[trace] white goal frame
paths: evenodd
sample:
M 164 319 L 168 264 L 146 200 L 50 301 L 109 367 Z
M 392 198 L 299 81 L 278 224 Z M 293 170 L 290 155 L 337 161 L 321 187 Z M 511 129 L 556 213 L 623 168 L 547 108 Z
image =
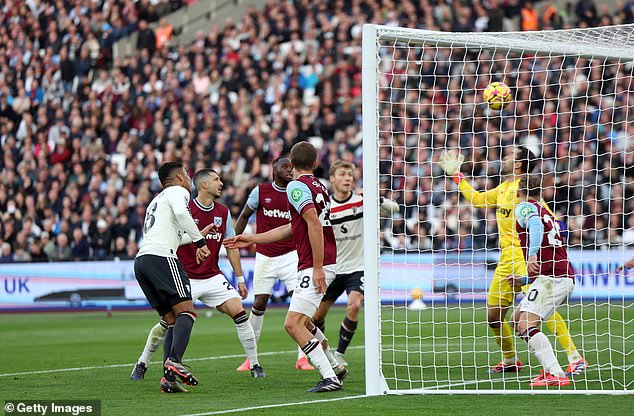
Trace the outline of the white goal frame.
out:
M 379 91 L 378 78 L 379 49 L 378 44 L 379 40 L 402 41 L 411 44 L 464 48 L 493 49 L 497 51 L 526 52 L 546 56 L 550 53 L 567 54 L 580 57 L 614 59 L 623 62 L 634 61 L 634 48 L 625 46 L 634 42 L 634 25 L 625 25 L 614 27 L 616 34 L 609 39 L 600 30 L 588 29 L 576 29 L 561 31 L 536 32 L 476 33 L 452 33 L 392 27 L 370 24 L 365 24 L 363 28 L 362 49 L 362 78 L 363 158 L 365 298 L 364 306 L 366 394 L 370 396 L 388 394 L 634 394 L 634 390 L 594 390 L 530 389 L 522 390 L 500 389 L 429 389 L 391 390 L 382 372 L 380 270 L 379 209 L 379 174 L 378 157 L 379 143 L 378 106 L 377 99 Z M 543 34 L 556 32 L 561 41 L 550 43 L 548 50 L 544 49 Z M 617 51 L 613 46 L 619 39 L 622 28 L 623 34 L 622 51 Z M 588 33 L 594 31 L 598 35 L 589 40 Z M 631 40 L 626 34 L 633 34 Z

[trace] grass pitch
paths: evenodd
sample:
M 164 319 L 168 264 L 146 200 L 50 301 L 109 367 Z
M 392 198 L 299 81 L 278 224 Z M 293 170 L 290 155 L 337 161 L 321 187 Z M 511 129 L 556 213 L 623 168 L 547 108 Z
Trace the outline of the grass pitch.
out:
M 110 318 L 105 312 L 89 313 L 3 315 L 1 342 L 3 365 L 0 371 L 0 400 L 102 400 L 102 415 L 169 415 L 214 414 L 244 409 L 237 414 L 296 415 L 396 415 L 527 414 L 595 414 L 599 412 L 628 414 L 634 405 L 633 396 L 579 395 L 537 396 L 521 395 L 461 395 L 445 396 L 429 395 L 362 397 L 364 393 L 363 326 L 362 322 L 346 356 L 351 374 L 342 392 L 313 395 L 304 392 L 319 381 L 318 373 L 294 370 L 297 351 L 292 341 L 282 330 L 285 309 L 268 309 L 260 342 L 261 363 L 269 376 L 264 379 L 252 379 L 248 373 L 237 373 L 235 369 L 244 359 L 232 320 L 216 312 L 209 318 L 202 310 L 196 323 L 185 359 L 202 383 L 187 394 L 163 395 L 159 389 L 161 351 L 157 352 L 143 382 L 131 382 L 128 377 L 145 341 L 147 333 L 158 319 L 153 312 L 114 312 Z M 388 320 L 384 309 L 384 371 L 391 387 L 408 388 L 431 387 L 460 380 L 481 382 L 455 388 L 526 388 L 525 378 L 490 376 L 480 367 L 489 361 L 487 349 L 495 350 L 486 337 L 486 326 L 478 320 L 481 305 L 470 311 L 447 306 L 420 312 L 407 312 L 398 308 Z M 569 314 L 572 334 L 589 333 L 582 346 L 592 353 L 591 364 L 607 365 L 611 359 L 613 367 L 631 366 L 624 370 L 597 370 L 578 380 L 579 387 L 600 388 L 599 384 L 589 384 L 594 379 L 618 378 L 632 389 L 633 332 L 631 308 L 600 306 L 592 317 L 587 307 L 571 307 Z M 344 314 L 343 308 L 334 308 L 327 322 L 327 336 L 336 344 L 338 328 Z M 620 331 L 620 343 L 603 344 L 614 331 Z M 617 318 L 630 323 L 624 329 L 613 326 Z M 436 353 L 429 350 L 431 341 L 436 343 Z M 459 347 L 469 352 L 460 359 Z M 527 351 L 521 350 L 521 359 L 528 359 Z M 581 337 L 576 335 L 574 340 L 581 344 Z M 447 352 L 437 351 L 444 344 Z M 508 378 L 508 382 L 491 381 Z M 433 374 L 438 381 L 429 381 Z

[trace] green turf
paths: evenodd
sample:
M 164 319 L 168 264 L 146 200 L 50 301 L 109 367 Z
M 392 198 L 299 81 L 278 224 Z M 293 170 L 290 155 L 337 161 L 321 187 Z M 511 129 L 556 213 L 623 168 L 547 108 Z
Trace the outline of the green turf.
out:
M 235 372 L 235 368 L 242 362 L 241 349 L 231 319 L 216 313 L 208 319 L 203 310 L 199 315 L 186 357 L 202 383 L 184 395 L 162 395 L 159 389 L 160 367 L 155 364 L 151 365 L 145 382 L 132 382 L 128 379 L 132 366 L 104 367 L 134 362 L 143 346 L 147 332 L 157 320 L 152 312 L 114 312 L 111 318 L 101 313 L 2 315 L 3 328 L 0 345 L 3 353 L 3 374 L 93 366 L 97 369 L 16 375 L 0 377 L 0 402 L 9 399 L 101 399 L 104 415 L 143 415 L 147 414 L 176 415 L 212 412 L 239 408 L 358 396 L 365 393 L 362 340 L 362 324 L 347 355 L 351 376 L 346 381 L 344 391 L 322 395 L 311 395 L 303 392 L 319 380 L 316 372 L 295 371 L 296 350 L 291 339 L 281 330 L 285 310 L 272 309 L 267 312 L 260 347 L 262 364 L 269 375 L 267 379 L 252 379 L 248 374 Z M 594 412 L 632 409 L 632 396 L 448 396 L 417 395 L 365 398 L 256 410 L 260 414 L 308 415 L 331 414 L 369 415 L 422 414 L 475 414 L 492 413 L 494 407 L 507 406 L 513 409 L 512 414 L 583 414 Z M 408 323 L 395 326 L 384 324 L 384 335 L 391 331 L 399 335 L 407 327 L 409 336 L 424 338 L 431 329 L 438 335 L 443 327 L 441 320 L 462 318 L 463 324 L 448 327 L 451 365 L 458 355 L 451 338 L 461 334 L 480 350 L 475 360 L 479 363 L 486 361 L 486 344 L 480 345 L 480 339 L 487 329 L 480 323 L 473 325 L 474 312 L 435 307 L 432 312 L 436 323 L 431 324 L 432 311 L 413 314 L 398 310 L 395 321 Z M 402 358 L 408 359 L 411 366 L 432 357 L 422 348 L 427 345 L 415 338 L 408 358 L 395 355 L 402 364 Z M 343 309 L 334 308 L 328 322 L 327 335 L 335 341 L 339 323 L 343 316 Z M 585 307 L 582 321 L 571 315 L 573 330 L 578 332 L 582 325 L 594 325 Z M 483 375 L 458 366 L 449 370 L 452 378 Z M 618 310 L 606 309 L 597 311 L 599 318 L 609 315 L 614 319 Z M 597 333 L 606 333 L 608 320 L 600 319 Z M 439 375 L 443 374 L 442 359 L 448 354 L 436 354 Z M 387 362 L 384 370 L 388 376 L 393 366 Z M 629 361 L 633 345 L 629 342 L 624 345 L 630 352 Z M 632 319 L 631 311 L 627 309 L 626 319 Z M 603 340 L 602 335 L 589 339 Z M 398 379 L 404 375 L 399 369 Z M 632 380 L 632 372 L 625 374 Z M 605 353 L 599 350 L 597 357 Z

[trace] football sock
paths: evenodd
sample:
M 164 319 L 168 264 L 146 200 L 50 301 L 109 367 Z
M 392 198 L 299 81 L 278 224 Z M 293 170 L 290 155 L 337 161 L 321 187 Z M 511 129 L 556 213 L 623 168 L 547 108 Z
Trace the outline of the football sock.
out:
M 321 330 L 321 332 L 325 334 L 325 320 L 319 320 L 315 321 L 314 319 L 313 323 L 315 326 Z
M 143 351 L 137 362 L 143 362 L 147 366 L 151 360 L 153 355 L 163 343 L 164 338 L 167 331 L 167 323 L 163 320 L 162 320 L 154 326 L 151 330 L 149 334 Z
M 307 357 L 302 350 L 301 347 L 298 346 L 298 351 L 297 360 L 300 360 L 302 358 Z
M 255 336 L 256 342 L 260 341 L 259 340 L 263 324 L 264 315 L 265 311 L 256 309 L 252 307 L 251 312 L 249 319 L 252 328 Z
M 337 369 L 339 367 L 339 363 L 333 355 L 331 350 L 327 342 L 327 339 L 320 329 L 314 326 L 312 331 L 316 339 L 321 343 L 323 351 L 330 364 L 333 369 Z
M 516 364 L 517 359 L 514 347 L 513 339 L 513 335 L 509 324 L 504 320 L 500 326 L 501 327 L 490 327 L 495 336 L 495 340 L 501 348 L 503 355 L 503 362 L 506 364 Z
M 319 371 L 323 379 L 337 377 L 333 369 L 330 364 L 328 359 L 324 353 L 324 350 L 320 346 L 320 342 L 317 338 L 313 338 L 307 342 L 307 344 L 302 347 L 303 352 L 309 357 L 311 361 Z
M 558 362 L 551 345 L 546 336 L 536 327 L 529 327 L 525 333 L 519 336 L 528 344 L 529 348 L 536 357 L 544 369 L 545 372 L 552 374 L 558 377 L 565 377 L 565 374 Z
M 338 345 L 337 350 L 339 353 L 344 354 L 350 343 L 358 325 L 358 321 L 353 321 L 346 317 L 343 321 L 340 328 Z
M 164 340 L 164 346 L 163 363 L 168 359 L 170 353 L 173 340 L 173 331 L 174 325 L 169 325 L 171 326 L 168 326 Z
M 193 326 L 197 315 L 192 312 L 183 312 L 178 315 L 174 326 L 172 335 L 173 339 L 169 357 L 178 363 L 182 363 L 182 357 L 184 354 L 188 344 Z
M 582 360 L 582 358 L 577 349 L 569 333 L 569 331 L 565 321 L 557 311 L 552 316 L 545 321 L 546 324 L 549 329 L 556 337 L 558 342 L 566 353 L 569 363 L 573 363 Z
M 257 364 L 259 364 L 257 350 L 257 344 L 253 329 L 250 323 L 245 311 L 242 311 L 233 317 L 239 339 L 243 347 L 252 367 Z

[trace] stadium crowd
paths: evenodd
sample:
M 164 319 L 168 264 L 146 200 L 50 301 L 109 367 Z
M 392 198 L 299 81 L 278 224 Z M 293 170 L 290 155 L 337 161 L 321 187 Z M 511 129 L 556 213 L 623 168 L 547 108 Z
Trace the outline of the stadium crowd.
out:
M 159 163 L 180 158 L 192 171 L 209 166 L 221 173 L 225 186 L 223 199 L 236 218 L 251 187 L 270 176 L 269 163 L 299 141 L 310 140 L 320 149 L 321 167 L 317 173 L 324 178 L 330 164 L 339 158 L 356 163 L 361 177 L 361 28 L 367 22 L 450 31 L 492 31 L 519 29 L 582 27 L 634 22 L 634 0 L 612 13 L 592 0 L 582 0 L 562 11 L 541 3 L 539 14 L 531 2 L 507 1 L 325 1 L 267 2 L 263 10 L 250 9 L 240 20 L 196 34 L 193 44 L 176 46 L 156 40 L 156 33 L 146 24 L 181 2 L 151 1 L 9 1 L 0 10 L 0 261 L 37 261 L 134 257 L 140 239 L 146 205 L 160 188 L 156 172 Z M 496 246 L 494 210 L 475 210 L 459 202 L 455 187 L 434 168 L 432 147 L 461 146 L 468 160 L 464 170 L 484 189 L 499 181 L 496 168 L 503 147 L 523 142 L 540 154 L 543 172 L 557 172 L 544 194 L 568 225 L 570 243 L 596 246 L 633 242 L 634 163 L 629 95 L 632 68 L 624 65 L 599 66 L 584 60 L 535 59 L 478 55 L 481 64 L 449 65 L 449 50 L 427 48 L 417 65 L 402 66 L 411 50 L 386 48 L 379 94 L 388 106 L 381 107 L 381 191 L 402 205 L 394 220 L 384 221 L 384 246 L 396 250 L 462 250 Z M 487 75 L 505 67 L 515 69 L 504 81 L 513 87 L 517 102 L 500 115 L 486 114 L 473 92 L 493 80 Z M 107 54 L 114 41 L 139 29 L 139 52 L 135 56 L 115 59 L 109 67 Z M 473 114 L 463 120 L 465 108 Z

